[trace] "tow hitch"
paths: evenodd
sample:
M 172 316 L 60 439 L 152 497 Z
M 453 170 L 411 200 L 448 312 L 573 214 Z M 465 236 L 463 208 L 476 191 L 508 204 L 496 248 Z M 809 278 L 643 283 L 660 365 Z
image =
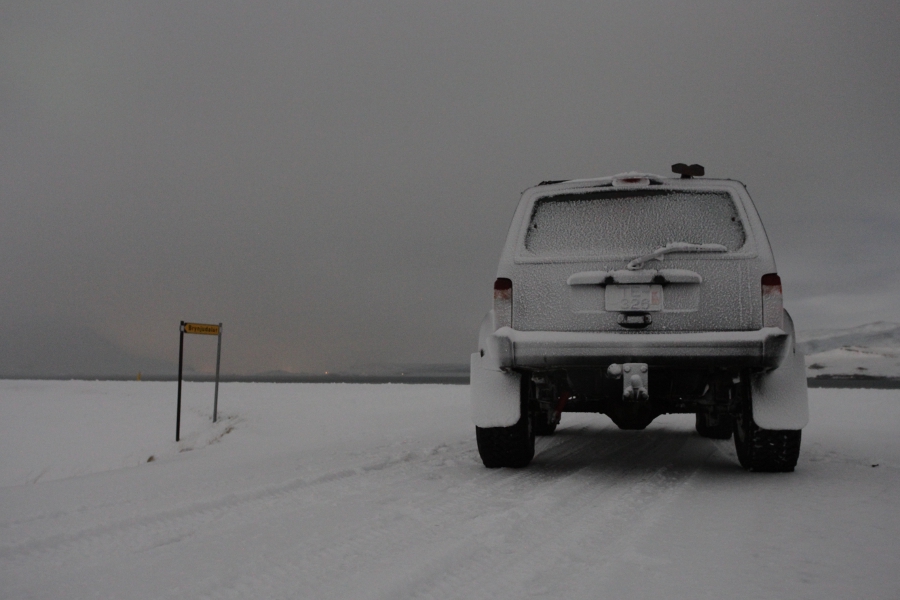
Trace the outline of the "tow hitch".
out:
M 622 365 L 613 364 L 608 367 L 607 373 L 612 377 L 617 378 L 621 377 L 623 385 L 623 400 L 627 402 L 645 402 L 649 400 L 648 386 L 649 378 L 649 371 L 647 363 L 626 363 Z

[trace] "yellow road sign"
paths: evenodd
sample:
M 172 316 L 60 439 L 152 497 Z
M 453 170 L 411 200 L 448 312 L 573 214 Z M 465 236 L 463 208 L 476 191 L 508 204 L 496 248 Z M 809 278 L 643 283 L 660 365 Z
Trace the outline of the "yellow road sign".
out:
M 215 324 L 185 323 L 184 326 L 184 333 L 193 334 L 215 335 L 219 335 L 220 331 L 220 326 Z

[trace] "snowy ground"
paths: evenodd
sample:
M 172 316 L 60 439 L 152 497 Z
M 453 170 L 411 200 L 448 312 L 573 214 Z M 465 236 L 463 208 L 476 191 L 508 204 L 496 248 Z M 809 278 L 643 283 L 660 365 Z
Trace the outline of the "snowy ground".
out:
M 527 470 L 487 470 L 477 460 L 465 386 L 409 385 L 225 384 L 220 391 L 221 423 L 211 424 L 212 385 L 187 384 L 181 444 L 174 443 L 174 383 L 0 381 L 0 598 L 466 598 L 892 598 L 900 598 L 900 390 L 810 390 L 812 423 L 805 431 L 799 467 L 794 474 L 751 474 L 738 468 L 731 443 L 698 438 L 690 416 L 663 416 L 644 432 L 620 432 L 602 415 L 566 415 L 558 435 L 538 441 L 537 459 Z

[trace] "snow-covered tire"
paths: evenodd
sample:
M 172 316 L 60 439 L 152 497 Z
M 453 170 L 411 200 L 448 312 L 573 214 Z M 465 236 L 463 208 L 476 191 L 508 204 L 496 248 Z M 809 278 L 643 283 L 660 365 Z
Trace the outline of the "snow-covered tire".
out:
M 535 431 L 533 425 L 534 421 L 528 406 L 526 394 L 527 390 L 527 381 L 524 377 L 520 397 L 521 415 L 519 421 L 512 426 L 484 428 L 476 426 L 476 437 L 478 450 L 484 465 L 489 468 L 509 467 L 514 468 L 520 468 L 528 466 L 533 458 L 535 447 Z
M 708 413 L 702 412 L 696 413 L 696 420 L 695 425 L 697 433 L 703 437 L 714 439 L 719 439 L 726 440 L 731 438 L 734 425 L 734 419 L 727 415 L 718 415 L 717 422 L 713 425 L 711 417 Z
M 798 460 L 801 441 L 801 430 L 771 430 L 760 428 L 753 419 L 751 405 L 749 396 L 740 414 L 734 421 L 734 441 L 739 462 L 746 469 L 757 472 L 793 472 Z

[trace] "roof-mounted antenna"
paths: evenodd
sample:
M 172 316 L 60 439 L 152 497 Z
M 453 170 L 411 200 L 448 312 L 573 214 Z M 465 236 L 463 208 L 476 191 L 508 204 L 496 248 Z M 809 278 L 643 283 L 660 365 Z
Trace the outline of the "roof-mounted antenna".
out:
M 690 179 L 694 177 L 699 177 L 704 176 L 705 170 L 702 165 L 696 164 L 688 165 L 684 163 L 673 164 L 671 168 L 674 173 L 681 175 L 681 179 Z

